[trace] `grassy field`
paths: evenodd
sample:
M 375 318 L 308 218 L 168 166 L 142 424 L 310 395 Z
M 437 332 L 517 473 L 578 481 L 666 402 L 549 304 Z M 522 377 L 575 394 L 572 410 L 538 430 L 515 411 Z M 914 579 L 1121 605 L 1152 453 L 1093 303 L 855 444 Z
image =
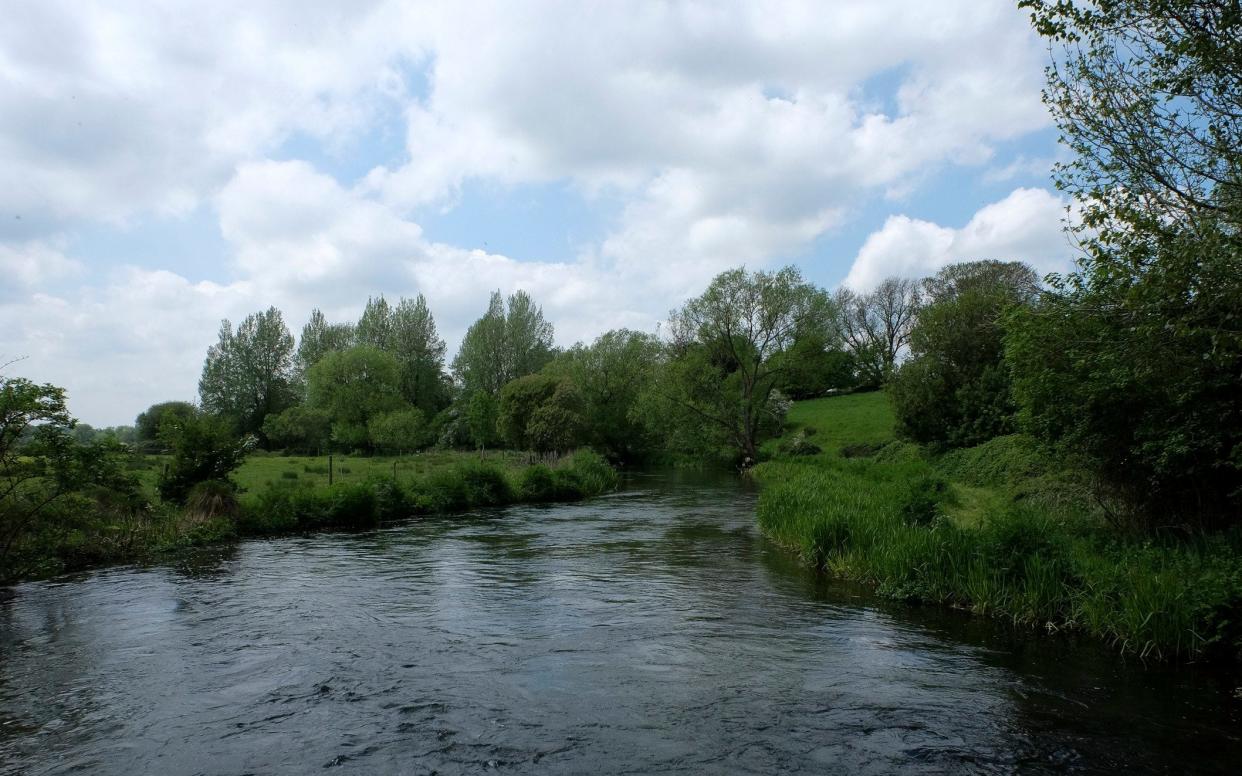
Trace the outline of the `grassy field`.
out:
M 1218 655 L 1236 659 L 1242 647 L 1242 575 L 1237 537 L 1203 536 L 1164 542 L 1117 533 L 1096 512 L 1087 485 L 1039 454 L 1029 440 L 1019 436 L 1001 437 L 978 447 L 935 457 L 893 438 L 891 410 L 883 393 L 868 393 L 799 402 L 789 414 L 787 433 L 764 448 L 771 457 L 754 471 L 762 484 L 757 519 L 765 532 L 829 574 L 874 584 L 880 593 L 896 598 L 937 602 L 1047 630 L 1086 634 L 1115 644 L 1121 651 L 1154 658 L 1189 659 Z
M 529 454 L 509 451 L 488 451 L 484 453 L 453 451 L 428 451 L 404 456 L 332 456 L 332 483 L 357 483 L 380 478 L 393 478 L 405 482 L 459 464 L 480 461 L 498 465 L 507 470 L 517 470 L 531 464 Z M 288 456 L 277 453 L 257 453 L 249 456 L 232 477 L 243 493 L 253 493 L 280 483 L 293 483 L 319 487 L 329 485 L 329 456 Z M 136 457 L 131 466 L 139 476 L 145 489 L 153 499 L 156 494 L 156 485 L 168 456 L 149 455 Z
M 250 456 L 231 478 L 238 487 L 225 483 L 203 483 L 192 490 L 185 505 L 158 501 L 156 487 L 168 458 L 157 456 L 135 456 L 127 466 L 141 481 L 147 503 L 131 506 L 75 501 L 76 510 L 23 535 L 0 569 L 0 583 L 47 576 L 90 567 L 137 560 L 172 551 L 249 536 L 270 536 L 310 530 L 374 528 L 386 521 L 432 514 L 448 514 L 511 504 L 571 501 L 598 495 L 617 486 L 618 474 L 602 457 L 586 449 L 552 462 L 539 463 L 523 452 L 437 452 L 397 457 L 333 457 L 329 484 L 329 458 L 258 454 Z

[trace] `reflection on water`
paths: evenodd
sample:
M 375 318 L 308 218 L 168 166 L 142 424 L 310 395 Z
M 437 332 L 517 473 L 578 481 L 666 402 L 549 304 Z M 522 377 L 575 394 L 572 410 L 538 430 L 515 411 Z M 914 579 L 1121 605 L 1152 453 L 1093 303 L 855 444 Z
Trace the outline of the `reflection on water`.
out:
M 586 504 L 514 509 L 402 525 L 371 533 L 310 535 L 205 551 L 169 567 L 112 570 L 63 581 L 23 585 L 0 601 L 0 773 L 305 773 L 324 767 L 361 773 L 474 772 L 486 767 L 515 772 L 906 772 L 1109 771 L 1228 771 L 1242 753 L 1232 682 L 1198 673 L 1126 666 L 1098 648 L 1027 637 L 953 613 L 886 604 L 808 573 L 753 528 L 753 495 L 731 477 L 634 476 L 624 492 Z

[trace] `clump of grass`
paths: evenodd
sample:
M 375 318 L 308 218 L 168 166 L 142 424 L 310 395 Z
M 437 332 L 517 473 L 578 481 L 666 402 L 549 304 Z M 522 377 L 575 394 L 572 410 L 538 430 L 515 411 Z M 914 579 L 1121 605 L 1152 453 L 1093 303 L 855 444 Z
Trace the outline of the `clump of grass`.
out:
M 284 471 L 280 474 L 282 479 L 291 480 L 295 480 L 299 479 L 299 474 L 294 471 Z

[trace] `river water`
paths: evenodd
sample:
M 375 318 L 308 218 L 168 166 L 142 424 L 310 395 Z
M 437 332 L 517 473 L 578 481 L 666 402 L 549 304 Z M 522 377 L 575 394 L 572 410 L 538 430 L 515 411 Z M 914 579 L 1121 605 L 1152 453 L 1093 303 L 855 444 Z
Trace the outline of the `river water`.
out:
M 403 524 L 365 534 L 328 533 L 245 543 L 198 554 L 171 566 L 112 569 L 0 592 L 0 773 L 185 774 L 426 773 L 619 773 L 1156 772 L 1235 772 L 1242 759 L 1242 705 L 1233 680 L 1199 670 L 1156 669 L 1122 662 L 1102 648 L 1028 634 L 942 610 L 890 604 L 809 573 L 755 531 L 754 494 L 734 478 L 697 475 L 635 475 L 621 492 L 583 504 L 517 508 Z

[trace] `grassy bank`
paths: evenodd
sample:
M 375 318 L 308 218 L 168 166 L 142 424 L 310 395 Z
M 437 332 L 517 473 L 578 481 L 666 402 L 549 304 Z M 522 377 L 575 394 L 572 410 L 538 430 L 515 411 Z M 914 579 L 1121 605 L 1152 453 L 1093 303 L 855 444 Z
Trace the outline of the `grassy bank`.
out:
M 527 465 L 525 454 L 496 452 L 482 459 L 478 454 L 434 453 L 398 458 L 333 458 L 333 484 L 328 484 L 327 459 L 257 455 L 247 459 L 236 475 L 240 490 L 207 483 L 193 491 L 185 509 L 154 502 L 145 508 L 73 510 L 63 520 L 49 521 L 46 530 L 32 534 L 16 550 L 8 567 L 0 570 L 0 583 L 40 577 L 108 564 L 138 561 L 188 547 L 252 536 L 268 536 L 312 530 L 370 528 L 390 520 L 514 504 L 574 501 L 598 495 L 616 487 L 618 474 L 600 455 L 582 450 L 550 465 Z M 158 457 L 136 458 L 131 467 L 152 493 L 163 463 Z
M 766 448 L 771 457 L 754 472 L 762 484 L 757 519 L 767 535 L 799 552 L 805 560 L 836 576 L 873 584 L 883 596 L 951 605 L 1049 631 L 1084 634 L 1105 640 L 1124 652 L 1160 659 L 1237 658 L 1242 647 L 1242 567 L 1236 534 L 1157 540 L 1119 533 L 1096 508 L 1085 485 L 1038 454 L 1024 437 L 998 437 L 981 446 L 934 457 L 892 438 L 892 421 L 884 394 L 872 393 L 800 402 L 790 411 L 788 432 Z

